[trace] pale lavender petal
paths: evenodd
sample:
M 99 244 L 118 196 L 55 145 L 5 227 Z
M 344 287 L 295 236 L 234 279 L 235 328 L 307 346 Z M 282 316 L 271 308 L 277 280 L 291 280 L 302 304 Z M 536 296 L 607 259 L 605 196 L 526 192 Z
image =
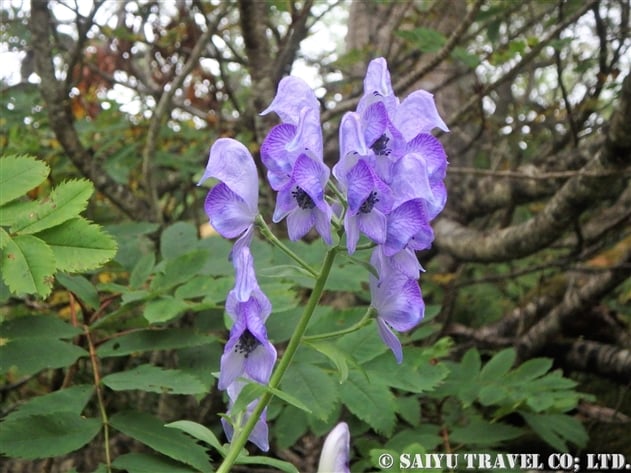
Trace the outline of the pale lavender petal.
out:
M 328 434 L 323 445 L 319 461 L 317 473 L 351 473 L 348 466 L 350 453 L 350 435 L 347 423 L 341 422 Z
M 386 241 L 384 245 L 384 254 L 389 257 L 405 248 L 409 241 L 419 232 L 427 226 L 427 217 L 423 203 L 420 199 L 414 199 L 404 203 L 392 211 L 388 216 L 387 234 Z
M 300 119 L 300 113 L 305 108 L 316 111 L 317 115 L 316 120 L 319 121 L 319 111 L 320 105 L 312 88 L 303 80 L 294 76 L 286 76 L 280 82 L 278 88 L 277 93 L 272 102 L 260 115 L 264 115 L 273 112 L 277 113 L 283 122 L 297 125 Z
M 394 94 L 391 84 L 390 74 L 388 69 L 386 60 L 381 57 L 373 60 L 369 63 L 364 81 L 364 94 L 372 94 L 375 92 L 383 96 L 389 96 Z
M 392 272 L 401 273 L 410 279 L 418 280 L 422 268 L 414 251 L 408 248 L 398 252 L 391 256 L 385 256 L 383 246 L 378 246 L 373 251 L 370 262 L 377 270 L 381 279 L 388 277 L 388 274 Z
M 323 211 L 319 208 L 314 210 L 315 216 L 315 227 L 317 232 L 323 239 L 326 244 L 331 245 L 333 244 L 331 232 L 331 221 L 333 213 L 331 208 L 325 200 L 324 203 L 325 207 Z
M 246 232 L 253 223 L 256 216 L 256 208 L 252 209 L 241 197 L 234 192 L 224 183 L 220 183 L 210 190 L 205 201 L 205 210 L 214 229 L 225 238 L 234 238 L 239 236 Z
M 347 212 L 344 218 L 344 224 L 347 247 L 348 253 L 352 255 L 355 252 L 357 243 L 360 237 L 359 223 L 358 221 L 359 217 L 356 215 L 351 215 L 350 212 Z
M 218 387 L 220 390 L 224 390 L 245 372 L 245 365 L 246 359 L 240 354 L 235 351 L 233 342 L 233 346 L 229 349 L 227 344 L 224 352 L 222 355 L 220 363 L 221 368 L 218 383 Z
M 374 242 L 378 244 L 383 244 L 386 239 L 387 219 L 385 215 L 376 209 L 373 209 L 372 212 L 358 215 L 359 227 L 360 231 L 364 233 L 369 238 Z
M 274 223 L 278 223 L 292 211 L 298 207 L 297 202 L 293 194 L 296 190 L 296 186 L 293 180 L 289 180 L 279 191 L 277 195 L 274 213 L 273 212 L 272 220 Z
M 254 225 L 250 225 L 244 233 L 234 242 L 233 247 L 229 255 L 229 260 L 234 262 L 234 255 L 237 254 L 245 248 L 249 248 L 251 244 L 255 231 L 254 230 Z
M 262 413 L 248 439 L 250 442 L 254 443 L 257 447 L 263 451 L 269 451 L 268 434 L 268 427 L 266 421 L 266 414 L 267 408 L 265 408 Z M 236 381 L 227 388 L 229 403 L 228 415 L 231 414 L 232 408 L 242 389 L 247 383 Z M 243 427 L 247 422 L 259 400 L 253 400 L 246 408 L 245 412 L 240 417 L 241 422 L 239 427 Z M 221 421 L 224 431 L 229 442 L 231 441 L 234 431 L 234 427 L 228 419 L 222 417 Z
M 357 153 L 360 155 L 366 155 L 369 153 L 369 149 L 364 139 L 364 133 L 360 115 L 355 112 L 347 112 L 343 117 L 340 124 L 339 138 L 340 144 L 340 157 L 342 158 L 351 153 Z
M 277 191 L 290 177 L 295 160 L 300 153 L 295 150 L 288 149 L 294 138 L 296 133 L 296 126 L 289 124 L 280 124 L 271 129 L 261 145 L 261 160 L 268 170 L 268 179 L 272 188 Z
M 414 153 L 419 155 L 423 158 L 427 168 L 427 173 L 430 180 L 439 179 L 441 180 L 445 178 L 447 166 L 447 157 L 444 148 L 438 139 L 431 135 L 426 133 L 421 133 L 407 143 L 406 153 Z
M 322 130 L 319 118 L 319 114 L 313 110 L 308 108 L 303 108 L 300 114 L 300 119 L 294 140 L 291 144 L 291 149 L 300 152 L 310 151 L 313 157 L 321 161 L 323 160 L 322 137 Z
M 256 211 L 258 200 L 258 173 L 252 155 L 242 143 L 230 138 L 220 138 L 211 147 L 209 159 L 206 169 L 198 185 L 212 177 L 222 182 L 236 194 L 243 199 L 252 211 Z
M 386 108 L 383 102 L 377 102 L 367 107 L 361 117 L 361 122 L 363 129 L 365 143 L 370 147 L 385 133 L 388 125 L 388 117 Z
M 354 167 L 347 173 L 348 185 L 348 202 L 351 213 L 356 214 L 364 202 L 374 190 L 375 186 L 373 175 L 370 168 L 366 162 L 360 159 Z
M 392 330 L 384 320 L 378 317 L 377 322 L 378 333 L 385 344 L 390 348 L 394 355 L 397 363 L 401 364 L 403 357 L 402 346 L 397 336 L 393 332 Z
M 432 94 L 423 90 L 418 90 L 411 93 L 396 109 L 394 116 L 392 120 L 394 124 L 401 132 L 407 141 L 411 140 L 420 133 L 429 133 L 433 128 L 437 127 L 446 132 L 450 130 L 442 119 L 439 114 Z
M 412 329 L 422 320 L 424 313 L 424 304 L 421 291 L 417 281 L 406 278 L 402 274 L 398 277 L 392 277 L 382 281 L 382 285 L 376 296 L 383 299 L 372 302 L 377 306 L 378 316 L 388 322 L 391 327 L 398 331 L 406 331 Z
M 295 241 L 300 239 L 305 236 L 314 225 L 316 216 L 312 209 L 305 209 L 297 208 L 287 216 L 287 224 L 288 236 L 290 240 Z
M 327 166 L 322 162 L 315 160 L 304 154 L 299 156 L 295 163 L 292 178 L 296 185 L 309 195 L 317 207 L 324 210 L 324 188 L 329 177 L 330 172 Z

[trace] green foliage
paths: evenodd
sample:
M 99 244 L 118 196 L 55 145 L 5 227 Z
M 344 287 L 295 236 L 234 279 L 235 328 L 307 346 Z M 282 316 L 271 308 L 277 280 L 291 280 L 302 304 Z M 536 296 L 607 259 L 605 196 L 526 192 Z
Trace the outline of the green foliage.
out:
M 61 183 L 47 197 L 36 200 L 18 199 L 45 180 L 49 170 L 47 165 L 28 156 L 7 156 L 0 160 L 2 170 L 0 202 L 0 250 L 2 276 L 5 283 L 14 294 L 35 294 L 43 297 L 51 293 L 54 272 L 61 271 L 75 272 L 97 268 L 113 257 L 116 251 L 115 241 L 98 227 L 78 215 L 86 209 L 88 199 L 93 192 L 93 184 L 86 180 L 72 180 Z

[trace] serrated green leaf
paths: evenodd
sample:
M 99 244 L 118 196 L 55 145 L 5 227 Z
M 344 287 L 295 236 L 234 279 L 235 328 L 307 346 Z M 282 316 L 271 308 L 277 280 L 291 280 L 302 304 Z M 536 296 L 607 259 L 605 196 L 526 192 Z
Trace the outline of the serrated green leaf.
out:
M 49 168 L 45 163 L 29 156 L 7 156 L 0 159 L 0 205 L 24 195 L 30 190 L 37 186 L 45 180 L 49 173 Z
M 58 283 L 59 283 L 80 299 L 89 307 L 96 310 L 100 305 L 99 296 L 95 286 L 83 276 L 79 275 L 70 275 L 63 273 L 59 273 L 55 276 Z
M 365 363 L 389 350 L 379 336 L 376 327 L 369 325 L 355 332 L 345 335 L 339 339 L 336 343 L 342 350 L 354 358 L 357 362 L 361 364 Z
M 133 369 L 115 373 L 105 376 L 101 382 L 114 391 L 131 390 L 140 390 L 151 392 L 173 394 L 197 394 L 206 392 L 206 388 L 202 382 L 195 377 L 180 370 L 174 369 L 166 369 L 148 364 L 144 364 Z
M 180 420 L 166 424 L 165 427 L 178 429 L 190 435 L 194 438 L 203 442 L 212 447 L 219 452 L 225 457 L 226 451 L 213 432 L 205 426 L 195 422 L 187 420 Z
M 36 294 L 42 297 L 47 296 L 51 290 L 56 264 L 56 259 L 53 250 L 43 240 L 31 235 L 19 235 L 8 240 L 2 252 L 2 260 L 0 267 L 4 282 L 14 294 Z
M 129 284 L 131 288 L 140 288 L 143 283 L 145 282 L 152 272 L 154 268 L 155 264 L 155 253 L 147 253 L 140 258 L 135 265 L 131 272 L 129 280 Z
M 70 338 L 83 332 L 81 330 L 63 321 L 54 313 L 49 315 L 40 315 L 19 317 L 3 322 L 0 326 L 0 330 L 3 338 L 13 339 L 30 338 Z
M 500 379 L 509 372 L 515 361 L 516 357 L 516 350 L 513 348 L 507 348 L 495 354 L 485 365 L 480 372 L 480 378 L 481 382 L 496 381 Z
M 312 413 L 311 409 L 304 404 L 293 396 L 281 390 L 272 388 L 266 386 L 266 390 L 267 390 L 277 397 L 282 400 L 287 404 L 297 408 L 305 412 L 306 413 L 310 414 Z
M 524 434 L 524 429 L 497 422 L 492 423 L 478 417 L 470 418 L 467 426 L 456 426 L 452 428 L 449 437 L 455 442 L 473 446 L 490 447 L 519 437 Z
M 82 218 L 75 218 L 55 227 L 44 230 L 35 234 L 48 244 L 54 253 L 58 270 L 71 272 L 84 271 L 97 268 L 114 257 L 117 248 L 116 241 L 109 235 L 103 231 L 101 227 Z
M 387 436 L 391 434 L 395 424 L 396 418 L 396 405 L 394 396 L 388 387 L 380 382 L 378 378 L 372 379 L 367 379 L 358 372 L 352 371 L 347 382 L 341 385 L 340 392 L 340 396 L 344 404 L 354 415 L 368 424 L 376 431 Z
M 553 360 L 549 358 L 535 358 L 526 361 L 512 372 L 510 373 L 510 377 L 515 379 L 515 381 L 522 382 L 530 381 L 542 376 L 549 371 L 553 364 Z
M 216 278 L 204 275 L 200 275 L 192 278 L 177 288 L 173 294 L 180 299 L 193 299 L 203 297 L 204 303 L 219 303 L 225 300 L 228 292 L 232 288 L 234 284 L 233 278 L 224 277 Z
M 20 375 L 27 376 L 38 372 L 45 369 L 51 369 L 65 367 L 71 365 L 80 357 L 89 355 L 86 351 L 79 347 L 70 343 L 52 338 L 48 339 L 44 338 L 24 338 L 10 341 L 4 345 L 0 347 L 0 373 L 5 373 L 12 367 L 16 367 Z
M 280 449 L 288 448 L 296 444 L 299 438 L 303 436 L 307 431 L 308 427 L 307 420 L 307 414 L 303 411 L 292 406 L 285 406 L 280 413 L 274 420 L 274 428 L 275 442 Z
M 63 455 L 78 449 L 88 443 L 100 430 L 101 424 L 98 419 L 81 417 L 75 413 L 67 412 L 57 412 L 44 415 L 34 415 L 0 423 L 0 452 L 8 456 L 26 459 L 35 459 Z
M 69 412 L 77 415 L 81 414 L 87 403 L 94 393 L 94 385 L 76 385 L 71 387 L 40 396 L 36 396 L 19 406 L 19 408 L 4 418 L 4 421 L 10 421 L 34 415 L 46 415 L 58 412 Z
M 31 200 L 14 200 L 0 207 L 0 226 L 11 227 L 17 223 L 24 220 L 26 215 L 35 214 L 35 213 L 39 207 L 39 202 Z
M 420 404 L 419 399 L 415 396 L 400 396 L 396 398 L 397 408 L 397 412 L 401 418 L 412 426 L 415 427 L 419 425 L 421 418 Z
M 84 179 L 67 181 L 59 184 L 50 194 L 47 198 L 39 200 L 35 211 L 24 214 L 24 218 L 14 224 L 12 228 L 12 232 L 23 234 L 33 234 L 58 225 L 66 221 L 76 217 L 86 208 L 88 200 L 92 194 L 93 190 L 93 186 L 91 182 Z
M 207 250 L 194 250 L 178 256 L 173 259 L 167 260 L 163 271 L 155 275 L 150 285 L 151 291 L 165 291 L 185 282 L 189 280 L 203 268 L 207 254 Z
M 10 237 L 8 233 L 1 227 L 0 228 L 0 250 L 1 250 L 9 243 L 10 239 Z
M 121 432 L 141 442 L 160 453 L 193 467 L 202 472 L 210 472 L 211 470 L 205 448 L 197 444 L 196 440 L 179 431 L 165 427 L 163 421 L 145 413 L 126 411 L 115 414 L 109 418 L 110 425 Z
M 128 453 L 118 456 L 112 463 L 113 467 L 124 471 L 128 473 L 195 473 L 199 471 L 183 464 L 175 461 L 167 457 L 144 453 Z
M 213 336 L 205 335 L 193 329 L 185 328 L 170 328 L 167 330 L 143 330 L 131 333 L 109 340 L 98 347 L 97 351 L 97 355 L 102 358 L 117 356 L 125 356 L 130 354 L 156 350 L 166 350 L 204 345 L 213 343 L 217 343 L 217 338 Z
M 314 365 L 305 363 L 297 363 L 290 366 L 283 379 L 281 387 L 283 391 L 296 398 L 311 409 L 313 415 L 322 420 L 326 420 L 328 416 L 334 409 L 338 401 L 338 388 L 332 378 L 322 369 Z
M 536 434 L 556 450 L 560 452 L 568 452 L 567 441 L 570 441 L 580 447 L 584 447 L 588 441 L 588 436 L 583 425 L 576 419 L 567 415 L 559 414 L 535 414 L 519 411 L 519 412 Z
M 349 372 L 348 363 L 348 355 L 336 345 L 330 342 L 324 341 L 308 341 L 307 345 L 326 356 L 333 363 L 337 370 L 340 383 L 343 383 L 348 377 Z
M 185 222 L 178 222 L 164 229 L 161 235 L 160 240 L 160 251 L 163 259 L 173 259 L 188 252 L 197 246 L 198 238 L 196 229 L 192 224 Z
M 148 302 L 145 307 L 143 315 L 149 323 L 161 323 L 166 322 L 176 317 L 184 312 L 189 307 L 187 303 L 180 299 L 175 298 L 171 296 L 163 296 L 159 298 Z

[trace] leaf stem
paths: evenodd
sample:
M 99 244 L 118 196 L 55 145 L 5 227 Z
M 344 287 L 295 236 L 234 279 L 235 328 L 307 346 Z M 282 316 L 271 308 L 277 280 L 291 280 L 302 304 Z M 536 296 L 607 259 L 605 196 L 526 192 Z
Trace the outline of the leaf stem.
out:
M 91 338 L 90 331 L 88 325 L 83 325 L 84 333 L 88 342 L 89 354 L 93 372 L 93 376 L 97 398 L 98 408 L 100 414 L 104 435 L 104 447 L 106 466 L 107 473 L 111 473 L 111 458 L 109 440 L 109 423 L 102 392 L 100 374 L 96 352 L 94 344 Z
M 228 473 L 240 454 L 261 415 L 273 396 L 272 391 L 279 387 L 282 379 L 303 339 L 304 333 L 319 301 L 323 291 L 334 261 L 338 247 L 332 247 L 327 253 L 304 311 L 282 357 L 270 379 L 268 391 L 264 392 L 243 428 L 233 437 L 229 451 L 216 473 Z
M 376 310 L 371 306 L 366 311 L 362 318 L 354 324 L 344 329 L 336 331 L 313 335 L 303 337 L 302 340 L 306 342 L 316 341 L 326 339 L 337 337 L 351 333 L 356 331 L 367 325 L 371 321 L 371 317 L 376 314 Z
M 293 260 L 302 268 L 306 271 L 316 280 L 320 275 L 307 263 L 290 249 L 275 236 L 261 215 L 258 215 L 255 221 L 264 237 L 282 251 Z

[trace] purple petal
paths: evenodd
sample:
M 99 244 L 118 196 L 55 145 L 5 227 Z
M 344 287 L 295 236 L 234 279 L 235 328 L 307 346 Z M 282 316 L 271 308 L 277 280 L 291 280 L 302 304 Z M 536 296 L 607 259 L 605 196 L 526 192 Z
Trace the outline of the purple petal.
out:
M 394 334 L 392 330 L 384 320 L 380 318 L 377 318 L 377 324 L 378 332 L 381 338 L 386 345 L 390 348 L 394 355 L 397 363 L 401 363 L 403 358 L 402 347 L 398 337 Z
M 278 223 L 291 212 L 299 206 L 293 194 L 296 190 L 296 186 L 293 180 L 290 180 L 280 189 L 277 195 L 275 209 L 272 217 L 273 223 Z
M 377 102 L 367 107 L 362 116 L 361 116 L 365 142 L 368 146 L 372 146 L 375 141 L 381 137 L 386 131 L 388 123 L 388 117 L 386 108 L 383 102 Z
M 411 140 L 420 133 L 429 133 L 433 128 L 437 127 L 445 132 L 449 131 L 448 127 L 439 115 L 432 93 L 422 90 L 418 90 L 411 93 L 396 109 L 394 116 L 392 120 L 394 124 L 402 133 L 406 141 Z
M 348 199 L 349 209 L 353 214 L 357 213 L 364 202 L 374 190 L 375 185 L 372 171 L 366 162 L 360 159 L 354 167 L 347 174 L 348 184 Z
M 305 236 L 314 225 L 316 216 L 313 209 L 303 209 L 297 208 L 289 214 L 287 218 L 287 224 L 288 236 L 290 240 L 295 241 L 300 239 Z
M 268 179 L 273 189 L 278 190 L 289 179 L 295 160 L 300 153 L 294 150 L 289 149 L 296 132 L 296 126 L 288 124 L 280 124 L 271 129 L 261 145 L 261 160 L 268 170 Z
M 351 473 L 348 466 L 350 451 L 350 435 L 347 423 L 341 422 L 328 434 L 323 445 L 319 461 L 317 473 Z
M 370 262 L 376 269 L 381 279 L 387 278 L 389 274 L 393 272 L 398 273 L 402 273 L 406 278 L 418 280 L 422 268 L 414 251 L 408 248 L 398 252 L 391 256 L 385 256 L 383 246 L 377 246 L 374 250 L 371 256 Z
M 324 201 L 325 206 L 326 206 L 324 210 L 314 209 L 315 215 L 315 227 L 317 232 L 323 239 L 328 246 L 333 244 L 331 232 L 331 221 L 333 212 L 330 206 Z
M 340 156 L 341 158 L 351 153 L 357 153 L 360 155 L 366 155 L 369 153 L 369 149 L 364 139 L 364 133 L 360 115 L 355 112 L 347 112 L 343 117 L 340 124 L 339 138 L 340 144 Z
M 408 243 L 414 236 L 425 228 L 428 224 L 427 217 L 423 203 L 420 199 L 414 199 L 404 203 L 392 211 L 388 216 L 387 234 L 386 241 L 384 245 L 384 254 L 389 257 L 405 248 Z
M 267 408 L 265 408 L 262 413 L 248 439 L 263 451 L 269 451 L 268 434 L 268 427 L 266 421 L 266 414 Z M 229 399 L 229 406 L 228 413 L 230 416 L 232 408 L 242 389 L 245 383 L 241 382 L 235 382 L 227 388 Z M 240 417 L 241 422 L 239 428 L 243 427 L 247 422 L 251 414 L 259 401 L 254 399 L 247 407 L 245 412 Z M 234 427 L 228 419 L 222 418 L 221 422 L 228 441 L 231 441 L 234 431 Z
M 428 175 L 430 180 L 439 179 L 441 180 L 445 178 L 447 166 L 447 157 L 444 148 L 438 139 L 431 135 L 426 133 L 422 133 L 415 136 L 407 145 L 406 153 L 414 153 L 420 155 L 423 159 L 426 165 Z
M 298 125 L 300 118 L 301 111 L 305 108 L 315 111 L 318 116 L 314 118 L 319 122 L 319 113 L 320 105 L 312 88 L 303 80 L 294 76 L 287 76 L 280 81 L 276 95 L 272 102 L 260 115 L 264 115 L 273 112 L 277 113 L 283 122 Z
M 386 60 L 381 57 L 373 60 L 369 63 L 364 81 L 364 95 L 371 94 L 376 92 L 382 96 L 390 96 L 394 94 L 391 84 L 390 74 L 388 69 Z
M 347 212 L 344 218 L 344 225 L 347 245 L 347 249 L 348 253 L 352 255 L 355 251 L 357 243 L 360 237 L 359 223 L 357 215 L 351 215 L 350 212 Z
M 220 138 L 211 147 L 209 159 L 206 169 L 198 185 L 211 177 L 215 178 L 224 183 L 230 190 L 243 199 L 251 210 L 256 211 L 258 200 L 258 173 L 252 156 L 245 146 L 236 140 L 229 138 Z
M 418 281 L 406 278 L 402 274 L 401 277 L 392 277 L 382 281 L 381 286 L 375 295 L 378 300 L 372 302 L 378 311 L 378 316 L 384 320 L 397 331 L 406 331 L 412 329 L 422 320 L 424 313 L 424 303 Z
M 253 223 L 256 216 L 256 208 L 252 209 L 241 197 L 234 192 L 224 183 L 220 183 L 210 190 L 205 201 L 205 210 L 214 229 L 225 238 L 234 238 L 239 236 L 246 232 Z
M 391 186 L 396 189 L 394 206 L 397 206 L 406 201 L 418 198 L 429 200 L 433 199 L 433 194 L 426 167 L 424 160 L 418 155 L 412 153 L 406 155 L 400 159 L 393 165 L 392 172 L 392 182 Z
M 331 172 L 325 164 L 306 155 L 302 153 L 295 162 L 292 179 L 299 187 L 309 195 L 317 207 L 324 210 L 324 188 Z
M 387 219 L 385 215 L 376 209 L 369 213 L 358 215 L 359 225 L 360 230 L 369 238 L 374 242 L 378 244 L 384 244 L 386 237 Z

